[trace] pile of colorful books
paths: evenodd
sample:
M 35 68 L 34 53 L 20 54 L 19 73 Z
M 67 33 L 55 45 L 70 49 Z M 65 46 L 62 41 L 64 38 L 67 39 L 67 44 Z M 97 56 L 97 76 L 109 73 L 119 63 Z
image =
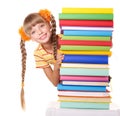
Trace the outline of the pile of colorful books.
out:
M 60 70 L 60 82 L 57 87 L 58 91 L 58 100 L 60 103 L 60 107 L 63 108 L 70 108 L 91 109 L 109 109 L 111 101 L 110 88 L 109 62 L 109 58 L 111 55 L 112 40 L 113 26 L 113 9 L 111 8 L 62 8 L 62 13 L 59 13 L 59 24 L 61 31 L 61 38 L 59 41 L 60 47 L 60 51 L 64 54 L 64 58 L 61 65 Z

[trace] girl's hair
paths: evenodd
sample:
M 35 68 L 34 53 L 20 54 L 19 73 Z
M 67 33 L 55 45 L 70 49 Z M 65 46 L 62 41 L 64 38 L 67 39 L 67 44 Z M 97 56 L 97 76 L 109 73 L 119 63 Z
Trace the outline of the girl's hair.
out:
M 40 16 L 40 14 L 38 13 L 31 13 L 33 14 L 29 14 L 25 19 L 23 25 L 23 30 L 25 34 L 29 37 L 30 31 L 32 27 L 33 26 L 38 23 L 43 23 L 41 22 L 48 23 L 50 26 L 51 24 L 52 31 L 51 40 L 53 44 L 54 52 L 53 50 L 54 54 L 54 58 L 56 61 L 57 57 L 56 59 L 57 53 L 57 42 L 56 27 L 56 22 L 54 17 L 51 13 L 50 17 L 50 21 L 47 21 L 45 17 L 44 16 Z M 24 92 L 24 82 L 25 78 L 26 66 L 26 61 L 27 55 L 25 45 L 25 40 L 22 38 L 21 37 L 20 46 L 22 57 L 22 76 L 21 74 L 22 78 L 22 82 L 21 95 L 21 105 L 23 109 L 25 109 L 25 105 Z

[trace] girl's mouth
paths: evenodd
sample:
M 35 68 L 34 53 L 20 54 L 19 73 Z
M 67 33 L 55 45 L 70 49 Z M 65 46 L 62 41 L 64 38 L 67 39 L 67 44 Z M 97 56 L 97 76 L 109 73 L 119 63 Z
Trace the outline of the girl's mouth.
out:
M 47 36 L 47 34 L 43 34 L 40 38 L 42 40 L 44 40 Z

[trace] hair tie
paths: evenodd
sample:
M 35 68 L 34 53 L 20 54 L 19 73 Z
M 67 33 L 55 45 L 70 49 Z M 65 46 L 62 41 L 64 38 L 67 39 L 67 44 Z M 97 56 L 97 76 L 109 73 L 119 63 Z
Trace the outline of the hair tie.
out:
M 19 30 L 19 34 L 21 35 L 21 39 L 25 41 L 29 41 L 30 39 L 25 33 L 23 29 L 23 28 L 22 26 Z
M 49 10 L 45 9 L 44 10 L 40 10 L 39 12 L 40 16 L 44 18 L 47 22 L 50 22 L 51 18 L 51 12 Z

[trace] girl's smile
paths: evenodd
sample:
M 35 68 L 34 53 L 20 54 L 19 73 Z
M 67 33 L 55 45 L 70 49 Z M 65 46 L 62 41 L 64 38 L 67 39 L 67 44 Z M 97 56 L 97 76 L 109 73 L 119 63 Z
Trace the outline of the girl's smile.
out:
M 40 37 L 40 40 L 44 40 L 47 36 L 47 33 L 44 33 L 46 34 L 42 34 Z

